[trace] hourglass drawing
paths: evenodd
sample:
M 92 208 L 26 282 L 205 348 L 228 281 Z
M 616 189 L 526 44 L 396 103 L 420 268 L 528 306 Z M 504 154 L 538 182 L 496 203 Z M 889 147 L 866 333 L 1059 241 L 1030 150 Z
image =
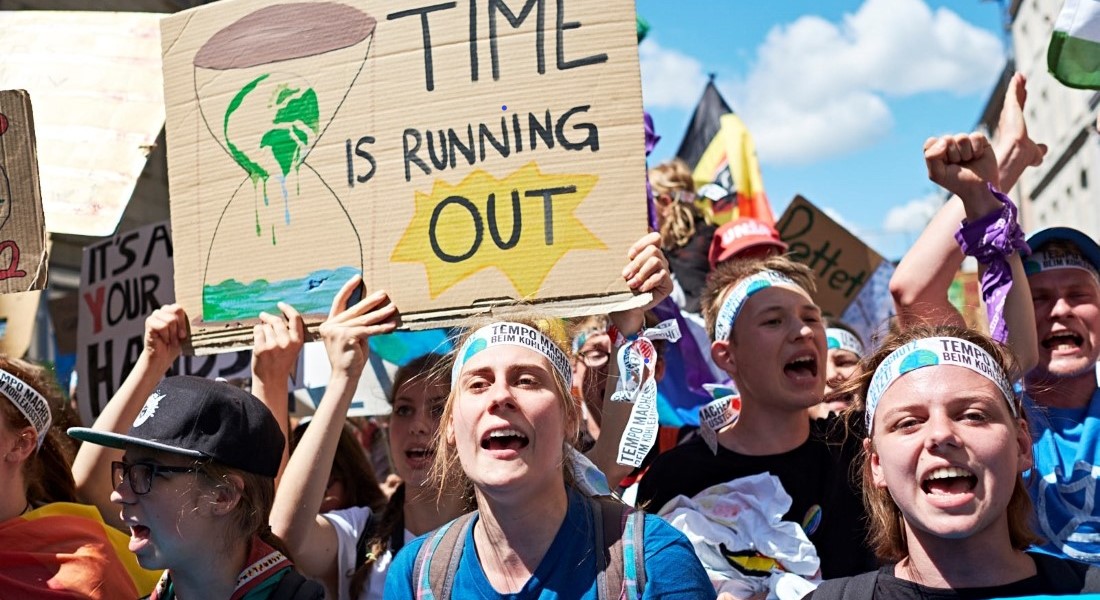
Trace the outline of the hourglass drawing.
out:
M 207 322 L 254 318 L 261 310 L 273 311 L 277 301 L 287 301 L 304 313 L 326 313 L 337 289 L 352 275 L 363 271 L 362 241 L 341 197 L 307 161 L 366 66 L 376 20 L 355 7 L 333 2 L 279 4 L 257 9 L 214 33 L 193 56 L 194 88 L 202 124 L 241 173 L 241 182 L 224 204 L 203 258 L 202 320 Z M 302 255 L 323 255 L 326 265 L 307 274 L 296 272 L 289 265 L 300 264 Z M 263 257 L 247 282 L 237 278 L 242 260 Z M 313 59 L 325 54 L 323 69 Z

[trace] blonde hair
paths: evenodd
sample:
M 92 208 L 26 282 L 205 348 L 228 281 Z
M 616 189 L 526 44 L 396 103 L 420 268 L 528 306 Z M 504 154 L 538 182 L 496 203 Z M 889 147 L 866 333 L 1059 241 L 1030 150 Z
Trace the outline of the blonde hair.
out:
M 430 477 L 437 482 L 441 495 L 448 489 L 472 489 L 471 483 L 459 460 L 456 446 L 447 440 L 446 427 L 453 420 L 455 404 L 462 392 L 458 380 L 453 380 L 441 417 L 435 444 L 435 458 L 430 470 Z M 563 475 L 567 482 L 571 481 L 571 462 L 565 448 L 574 446 L 580 437 L 581 407 L 555 369 L 551 368 L 554 388 L 564 417 L 565 431 L 563 442 Z M 469 323 L 465 331 L 455 343 L 456 352 L 460 351 L 466 339 L 480 328 L 490 324 L 506 321 L 520 323 L 536 329 L 545 335 L 569 356 L 569 342 L 562 321 L 527 315 L 507 318 L 482 319 Z
M 890 353 L 911 341 L 932 337 L 955 337 L 971 342 L 985 350 L 1008 375 L 1011 382 L 1017 380 L 1019 373 L 1018 363 L 1010 350 L 976 331 L 951 325 L 919 325 L 903 329 L 889 336 L 875 352 L 862 360 L 860 372 L 843 384 L 835 393 L 842 396 L 850 394 L 854 399 L 844 415 L 850 434 L 858 434 L 870 440 L 870 449 L 874 452 L 873 432 L 863 432 L 864 401 L 875 370 Z M 879 559 L 897 562 L 909 555 L 903 515 L 887 489 L 875 485 L 872 477 L 870 452 L 862 449 L 858 463 L 862 464 L 860 476 L 864 503 L 869 519 L 869 541 Z M 1024 550 L 1039 539 L 1030 528 L 1033 510 L 1030 498 L 1021 476 L 1017 475 L 1014 487 L 1006 510 L 1011 544 L 1016 550 Z M 1025 414 L 1018 396 L 1014 400 L 1016 412 L 1023 419 Z
M 693 202 L 682 201 L 676 196 L 685 192 L 694 193 L 694 183 L 691 171 L 681 159 L 674 159 L 648 170 L 648 180 L 655 196 L 671 196 L 667 216 L 661 220 L 660 229 L 662 248 L 666 251 L 685 246 L 695 234 L 695 219 L 705 217 Z

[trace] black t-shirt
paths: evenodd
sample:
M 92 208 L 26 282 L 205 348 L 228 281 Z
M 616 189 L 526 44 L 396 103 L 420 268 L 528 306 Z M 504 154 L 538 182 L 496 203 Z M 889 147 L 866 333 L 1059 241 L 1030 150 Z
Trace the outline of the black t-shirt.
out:
M 650 512 L 656 512 L 677 495 L 693 496 L 707 488 L 747 476 L 766 473 L 776 476 L 792 499 L 791 509 L 783 516 L 784 520 L 801 524 L 814 544 L 821 562 L 822 574 L 825 579 L 859 574 L 875 569 L 878 565 L 866 541 L 866 520 L 860 491 L 851 477 L 854 462 L 862 443 L 858 435 L 845 435 L 843 423 L 837 417 L 811 421 L 811 432 L 807 441 L 791 451 L 777 455 L 755 456 L 742 455 L 720 446 L 715 456 L 702 438 L 696 438 L 659 456 L 639 484 L 637 505 Z
M 972 600 L 1056 594 L 1073 594 L 1094 591 L 1092 580 L 1098 578 L 1096 574 L 1086 577 L 1087 572 L 1096 568 L 1064 558 L 1029 553 L 1036 565 L 1036 575 L 1009 584 L 990 587 L 949 589 L 929 587 L 895 577 L 893 565 L 884 566 L 879 571 L 875 583 L 873 599 L 908 600 Z M 802 599 L 807 600 L 814 598 L 816 594 L 812 593 Z M 850 600 L 864 600 L 857 597 Z

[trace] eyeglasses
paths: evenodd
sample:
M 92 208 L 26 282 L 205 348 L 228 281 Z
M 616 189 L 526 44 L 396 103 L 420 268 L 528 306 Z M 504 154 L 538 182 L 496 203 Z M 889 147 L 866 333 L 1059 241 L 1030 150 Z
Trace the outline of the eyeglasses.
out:
M 131 490 L 138 495 L 143 495 L 151 492 L 152 478 L 159 473 L 194 473 L 202 471 L 201 467 L 178 467 L 141 463 L 129 464 L 114 460 L 111 464 L 113 488 L 117 489 L 124 479 L 128 480 Z
M 582 361 L 587 367 L 596 368 L 606 365 L 609 359 L 609 353 L 599 348 L 593 348 L 578 353 Z

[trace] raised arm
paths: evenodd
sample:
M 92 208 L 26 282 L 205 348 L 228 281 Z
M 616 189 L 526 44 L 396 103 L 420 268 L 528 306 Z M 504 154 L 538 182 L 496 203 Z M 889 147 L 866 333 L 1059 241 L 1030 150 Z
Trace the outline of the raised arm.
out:
M 673 287 L 668 262 L 660 248 L 660 234 L 655 232 L 645 235 L 628 250 L 628 263 L 623 270 L 623 276 L 631 290 L 637 293 L 652 293 L 653 299 L 644 307 L 612 313 L 610 317 L 615 327 L 624 335 L 637 334 L 644 326 L 645 312 L 669 296 Z M 606 476 L 612 488 L 632 471 L 632 467 L 618 464 L 616 460 L 620 441 L 629 419 L 632 405 L 625 402 L 614 402 L 610 399 L 615 390 L 619 376 L 615 345 L 612 339 L 612 354 L 608 362 L 609 370 L 602 409 L 600 433 L 595 445 L 586 455 Z
M 285 303 L 278 303 L 282 313 L 281 317 L 264 312 L 259 315 L 261 324 L 255 326 L 252 360 L 252 393 L 270 409 L 279 424 L 286 441 L 278 481 L 288 460 L 290 447 L 288 413 L 289 379 L 297 363 L 305 338 L 304 322 L 300 314 L 291 306 Z
M 335 530 L 327 520 L 318 514 L 326 488 L 342 427 L 359 379 L 368 359 L 368 337 L 394 331 L 399 319 L 397 310 L 384 291 L 376 291 L 349 308 L 346 304 L 362 280 L 357 275 L 347 282 L 335 296 L 329 316 L 320 329 L 332 371 L 325 393 L 317 408 L 312 421 L 289 460 L 278 488 L 270 519 L 273 531 L 285 541 L 296 559 L 296 565 L 303 574 L 321 581 L 333 596 L 338 588 L 338 542 Z
M 970 218 L 959 196 L 953 196 L 939 210 L 900 263 L 890 283 L 890 287 L 902 325 L 924 322 L 964 324 L 961 317 L 948 300 L 947 291 L 964 257 L 953 237 L 962 219 Z M 998 162 L 996 173 L 991 179 L 1000 190 L 1007 190 L 1014 186 L 1024 168 L 1040 164 L 1046 151 L 1045 145 L 1035 143 L 1028 135 L 1023 111 L 1026 101 L 1025 78 L 1017 73 L 1008 86 L 998 126 L 998 142 L 994 152 Z
M 973 133 L 929 139 L 925 145 L 925 158 L 930 180 L 953 192 L 961 201 L 967 222 L 973 223 L 990 214 L 1004 215 L 1005 205 L 991 192 L 990 185 L 998 187 L 998 166 L 993 150 L 983 134 Z M 1013 251 L 1004 257 L 1011 271 L 1011 288 L 1004 300 L 1003 317 L 1008 329 L 1007 343 L 1013 347 L 1025 372 L 1035 365 L 1038 357 L 1034 312 L 1027 280 L 1019 254 Z M 984 276 L 991 267 L 980 263 L 980 271 Z M 983 286 L 987 282 L 983 276 Z
M 157 309 L 146 319 L 142 352 L 128 376 L 97 418 L 92 426 L 94 430 L 124 433 L 128 431 L 148 397 L 181 353 L 181 344 L 188 336 L 188 323 L 184 310 L 178 304 L 168 304 Z M 80 447 L 71 467 L 79 499 L 98 508 L 105 522 L 119 529 L 126 531 L 120 518 L 117 505 L 110 502 L 110 495 L 113 490 L 110 471 L 110 462 L 120 460 L 124 451 L 84 442 Z

